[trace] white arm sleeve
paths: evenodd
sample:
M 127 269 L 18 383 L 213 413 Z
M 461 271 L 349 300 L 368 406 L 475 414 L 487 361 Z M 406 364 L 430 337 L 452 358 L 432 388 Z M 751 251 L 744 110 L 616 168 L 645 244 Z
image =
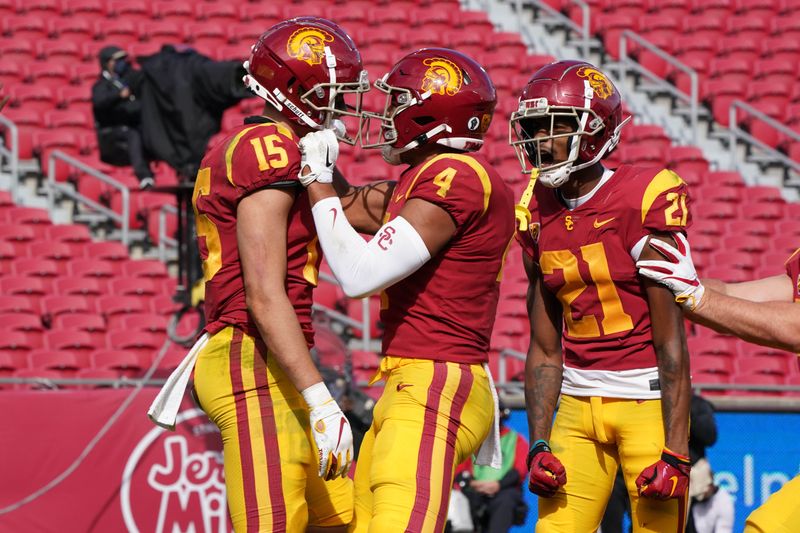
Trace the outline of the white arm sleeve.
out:
M 413 273 L 425 264 L 430 258 L 430 254 L 422 238 L 408 221 L 401 217 L 397 217 L 383 226 L 369 242 L 365 241 L 353 228 L 345 216 L 339 197 L 330 197 L 317 202 L 312 209 L 313 216 L 319 240 L 325 257 L 334 275 L 338 280 L 347 296 L 354 298 L 362 298 L 380 291 Z

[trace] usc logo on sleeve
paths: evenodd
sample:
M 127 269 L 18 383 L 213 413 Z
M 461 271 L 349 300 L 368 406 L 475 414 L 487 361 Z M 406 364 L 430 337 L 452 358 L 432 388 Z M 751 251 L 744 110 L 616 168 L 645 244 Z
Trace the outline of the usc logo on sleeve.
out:
M 596 69 L 585 66 L 580 68 L 577 72 L 578 76 L 582 77 L 587 79 L 596 96 L 602 99 L 608 99 L 614 92 L 614 87 L 602 72 Z
M 433 94 L 452 96 L 458 93 L 463 83 L 463 77 L 462 72 L 459 66 L 446 58 L 436 58 L 428 58 L 423 61 L 423 64 L 429 67 L 426 72 L 422 81 L 421 90 L 425 92 L 429 91 Z
M 310 27 L 303 27 L 292 34 L 287 43 L 287 54 L 291 57 L 305 62 L 310 65 L 317 65 L 321 64 L 324 57 L 324 51 L 325 43 L 334 41 L 334 36 L 322 29 Z

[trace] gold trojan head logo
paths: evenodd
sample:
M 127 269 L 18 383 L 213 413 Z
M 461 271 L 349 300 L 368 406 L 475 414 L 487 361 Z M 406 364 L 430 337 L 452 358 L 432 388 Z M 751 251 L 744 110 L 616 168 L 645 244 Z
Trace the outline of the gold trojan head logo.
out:
M 454 63 L 448 59 L 440 58 L 427 58 L 422 63 L 430 68 L 428 68 L 422 81 L 421 90 L 425 92 L 429 91 L 433 94 L 452 96 L 458 93 L 461 87 L 463 80 L 461 69 Z
M 287 52 L 290 57 L 304 61 L 310 65 L 318 65 L 322 63 L 325 54 L 324 51 L 325 43 L 334 41 L 334 36 L 322 29 L 311 27 L 304 27 L 294 32 L 290 37 L 287 43 Z
M 614 93 L 614 87 L 605 75 L 597 69 L 589 67 L 581 67 L 577 72 L 578 76 L 588 79 L 590 85 L 596 95 L 602 99 L 606 99 Z

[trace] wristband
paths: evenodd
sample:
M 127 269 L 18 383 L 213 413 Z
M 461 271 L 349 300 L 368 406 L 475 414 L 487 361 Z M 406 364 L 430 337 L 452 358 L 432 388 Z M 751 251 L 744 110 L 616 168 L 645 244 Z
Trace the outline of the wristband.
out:
M 539 439 L 533 443 L 528 453 L 526 461 L 527 468 L 530 470 L 531 463 L 534 456 L 541 452 L 552 452 L 547 441 L 543 439 Z
M 310 386 L 302 391 L 301 393 L 309 408 L 313 409 L 313 408 L 318 407 L 330 401 L 333 399 L 327 387 L 324 382 L 319 382 Z
M 669 449 L 665 447 L 662 452 L 661 460 L 670 465 L 678 469 L 681 466 L 691 466 L 690 458 L 676 453 Z

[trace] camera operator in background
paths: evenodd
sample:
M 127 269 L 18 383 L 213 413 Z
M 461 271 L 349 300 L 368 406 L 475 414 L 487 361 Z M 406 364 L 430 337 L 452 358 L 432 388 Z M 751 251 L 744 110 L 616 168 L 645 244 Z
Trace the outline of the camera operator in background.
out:
M 467 498 L 469 502 L 475 531 L 486 533 L 505 533 L 514 525 L 520 525 L 524 523 L 528 510 L 522 494 L 522 485 L 527 475 L 526 457 L 529 445 L 525 438 L 505 424 L 511 411 L 500 402 L 500 443 L 502 459 L 502 466 L 499 470 L 488 466 L 474 465 L 472 457 L 457 467 L 455 484 Z
M 100 50 L 99 55 L 101 70 L 99 77 L 92 87 L 92 104 L 98 138 L 101 160 L 109 164 L 120 166 L 131 165 L 142 189 L 154 185 L 153 174 L 145 155 L 140 129 L 142 108 L 136 94 L 142 80 L 141 72 L 133 68 L 129 62 L 127 52 L 116 46 L 107 46 Z

